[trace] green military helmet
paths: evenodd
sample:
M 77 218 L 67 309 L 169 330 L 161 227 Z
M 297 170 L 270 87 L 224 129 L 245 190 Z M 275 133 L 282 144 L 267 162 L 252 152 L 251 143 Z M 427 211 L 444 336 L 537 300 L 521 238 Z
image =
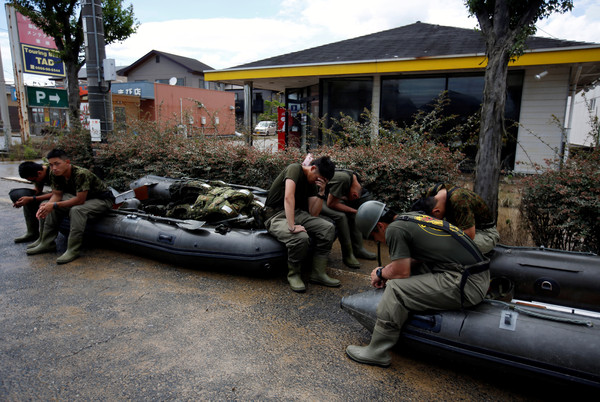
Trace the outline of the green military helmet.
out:
M 367 239 L 375 227 L 383 213 L 386 205 L 384 203 L 377 201 L 367 201 L 358 207 L 357 213 L 355 219 L 355 223 L 356 227 L 362 234 L 363 238 Z

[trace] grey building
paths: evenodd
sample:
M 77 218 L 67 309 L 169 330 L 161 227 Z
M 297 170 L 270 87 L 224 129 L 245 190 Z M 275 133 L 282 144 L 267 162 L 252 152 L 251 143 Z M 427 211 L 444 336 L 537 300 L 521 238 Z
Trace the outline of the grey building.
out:
M 152 50 L 129 66 L 117 71 L 118 75 L 126 76 L 128 82 L 152 82 L 198 88 L 217 90 L 222 90 L 222 85 L 216 82 L 205 82 L 204 75 L 205 71 L 213 70 L 213 68 L 195 59 L 172 54 L 155 50 Z

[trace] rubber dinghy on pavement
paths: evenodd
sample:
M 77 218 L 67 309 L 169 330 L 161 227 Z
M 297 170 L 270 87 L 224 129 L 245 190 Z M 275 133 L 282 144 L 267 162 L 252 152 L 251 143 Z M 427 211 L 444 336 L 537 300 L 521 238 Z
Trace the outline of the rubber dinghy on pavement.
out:
M 266 274 L 282 269 L 286 264 L 286 248 L 266 232 L 255 220 L 253 216 L 239 214 L 232 218 L 210 221 L 166 217 L 148 213 L 146 209 L 169 206 L 172 201 L 173 186 L 183 180 L 154 176 L 146 176 L 133 182 L 130 186 L 132 190 L 117 197 L 116 203 L 121 209 L 114 209 L 101 218 L 89 221 L 86 230 L 86 237 L 103 243 L 113 248 L 193 268 L 211 270 L 220 270 L 245 274 Z M 219 186 L 241 190 L 251 193 L 257 204 L 263 203 L 267 193 L 264 189 L 218 182 L 195 180 L 213 188 Z
M 490 264 L 491 279 L 490 295 L 504 300 L 486 299 L 476 307 L 455 311 L 441 311 L 413 314 L 402 329 L 399 345 L 403 348 L 436 352 L 452 359 L 459 357 L 472 358 L 496 368 L 500 365 L 600 388 L 600 257 L 593 254 L 569 252 L 539 248 L 525 248 L 498 246 Z M 342 298 L 341 307 L 372 333 L 375 324 L 377 307 L 384 290 L 370 290 Z

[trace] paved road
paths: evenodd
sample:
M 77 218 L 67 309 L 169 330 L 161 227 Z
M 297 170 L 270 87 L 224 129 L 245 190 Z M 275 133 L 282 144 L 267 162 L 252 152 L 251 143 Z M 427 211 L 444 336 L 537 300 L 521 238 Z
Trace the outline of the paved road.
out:
M 25 245 L 15 245 L 12 240 L 24 230 L 22 213 L 13 209 L 7 195 L 9 189 L 24 185 L 0 179 L 0 221 L 3 234 L 0 239 L 0 400 L 328 400 L 522 400 L 543 399 L 554 394 L 545 382 L 522 382 L 519 377 L 500 378 L 494 373 L 430 356 L 419 356 L 400 350 L 394 352 L 392 367 L 386 369 L 356 364 L 345 356 L 344 349 L 348 344 L 369 342 L 370 334 L 339 308 L 340 297 L 367 289 L 371 264 L 365 263 L 360 270 L 345 269 L 341 264 L 338 248 L 332 253 L 330 274 L 343 282 L 337 290 L 312 285 L 304 295 L 289 291 L 284 273 L 268 278 L 246 277 L 211 271 L 204 267 L 195 270 L 103 248 L 85 248 L 81 258 L 67 265 L 55 265 L 56 254 L 26 256 Z M 0 177 L 15 176 L 17 164 L 0 162 Z

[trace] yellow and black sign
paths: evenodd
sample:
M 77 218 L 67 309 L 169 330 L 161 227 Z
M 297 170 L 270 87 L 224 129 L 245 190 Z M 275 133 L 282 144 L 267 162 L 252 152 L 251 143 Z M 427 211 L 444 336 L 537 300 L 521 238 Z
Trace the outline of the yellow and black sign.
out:
M 65 77 L 65 67 L 56 50 L 49 49 L 23 44 L 21 44 L 23 59 L 24 72 L 26 73 L 52 76 Z
M 446 236 L 452 236 L 448 231 L 444 230 L 444 224 L 446 224 L 450 231 L 454 232 L 460 236 L 466 235 L 457 227 L 442 220 L 426 215 L 419 215 L 412 218 L 417 221 L 426 222 L 430 225 L 420 224 L 419 223 L 419 227 L 426 232 L 432 235 L 445 237 Z M 439 229 L 435 228 L 436 225 Z

